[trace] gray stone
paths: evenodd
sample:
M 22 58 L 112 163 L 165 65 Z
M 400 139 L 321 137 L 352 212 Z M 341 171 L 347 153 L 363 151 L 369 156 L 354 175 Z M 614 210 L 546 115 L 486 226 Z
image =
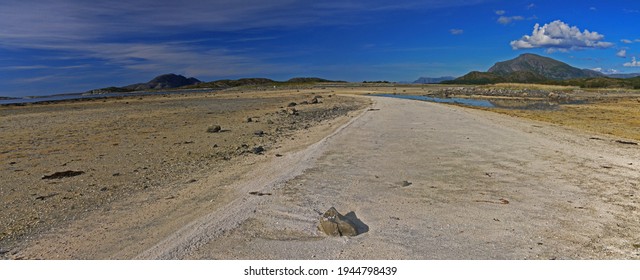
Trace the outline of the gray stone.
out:
M 326 234 L 330 236 L 356 236 L 358 233 L 356 226 L 342 215 L 332 206 L 329 210 L 324 213 L 320 219 L 318 228 Z
M 213 125 L 209 127 L 208 126 L 207 132 L 212 133 L 216 133 L 221 131 L 221 126 L 217 125 Z
M 252 153 L 257 154 L 261 154 L 266 150 L 261 146 L 257 146 L 252 149 Z

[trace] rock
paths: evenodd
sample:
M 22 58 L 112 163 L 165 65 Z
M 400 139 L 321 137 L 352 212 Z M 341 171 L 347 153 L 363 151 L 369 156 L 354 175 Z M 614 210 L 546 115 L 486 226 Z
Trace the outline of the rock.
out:
M 253 122 L 253 119 L 251 117 L 247 117 L 246 122 L 249 123 Z
M 297 104 L 298 103 L 292 102 L 288 104 L 287 107 L 295 107 Z
M 406 180 L 401 182 L 398 184 L 402 187 L 407 187 L 413 184 L 411 183 L 413 182 L 406 181 Z
M 318 98 L 314 98 L 308 103 L 312 104 L 316 104 L 320 102 L 319 101 Z
M 269 196 L 273 194 L 269 193 L 266 193 L 255 191 L 249 192 L 250 195 L 262 196 L 267 195 Z
M 329 210 L 324 213 L 320 219 L 318 228 L 326 234 L 330 236 L 357 236 L 358 232 L 355 225 L 348 220 L 342 215 L 332 206 Z
M 43 200 L 44 202 L 44 200 L 55 196 L 59 194 L 57 193 L 50 193 L 52 194 L 38 196 L 34 199 L 39 200 Z
M 84 174 L 84 171 L 78 171 L 66 170 L 68 171 L 56 172 L 50 175 L 46 175 L 41 178 L 44 180 L 55 179 L 59 179 L 67 177 L 72 177 Z
M 252 149 L 252 152 L 255 154 L 261 154 L 266 150 L 261 146 L 257 146 Z
M 221 126 L 217 125 L 213 125 L 209 127 L 208 126 L 207 132 L 210 133 L 217 133 L 221 131 Z
M 290 109 L 286 109 L 288 110 L 286 111 L 288 115 L 298 115 L 298 111 L 294 108 L 288 108 Z
M 254 130 L 254 135 L 261 137 L 264 135 L 264 131 L 260 130 L 256 130 L 255 132 Z

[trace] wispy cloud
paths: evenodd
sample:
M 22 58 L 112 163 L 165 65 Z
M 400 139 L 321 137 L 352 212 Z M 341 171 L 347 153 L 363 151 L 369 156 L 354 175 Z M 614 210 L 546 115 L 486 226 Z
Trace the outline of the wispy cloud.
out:
M 497 22 L 504 25 L 507 25 L 513 22 L 518 21 L 525 20 L 525 17 L 519 15 L 511 16 L 506 16 L 507 12 L 504 10 L 496 10 L 494 14 L 499 15 Z M 536 18 L 535 17 L 535 16 L 531 18 L 530 19 Z
M 30 70 L 51 69 L 63 70 L 72 69 L 77 69 L 90 67 L 90 65 L 88 64 L 83 64 L 81 65 L 72 65 L 60 66 L 38 65 L 24 65 L 10 66 L 0 67 L 0 69 L 5 70 L 15 70 L 19 71 Z
M 0 12 L 0 50 L 38 50 L 46 52 L 44 61 L 60 60 L 65 56 L 70 61 L 86 60 L 123 69 L 152 72 L 156 74 L 166 71 L 181 71 L 189 75 L 215 76 L 248 75 L 253 73 L 268 74 L 302 66 L 294 64 L 286 67 L 273 62 L 272 56 L 291 56 L 291 50 L 278 53 L 230 47 L 224 44 L 217 45 L 200 41 L 217 39 L 197 37 L 190 41 L 177 41 L 182 35 L 199 34 L 234 34 L 224 43 L 236 43 L 257 42 L 279 39 L 274 36 L 266 36 L 259 30 L 270 30 L 270 34 L 278 34 L 272 31 L 311 27 L 350 25 L 359 24 L 367 20 L 377 20 L 379 15 L 390 11 L 425 10 L 473 5 L 487 1 L 440 0 L 391 2 L 382 0 L 361 1 L 243 0 L 203 0 L 181 1 L 150 0 L 122 1 L 116 4 L 109 2 L 76 0 L 42 1 L 35 5 L 29 1 L 15 0 L 4 0 Z M 29 70 L 45 70 L 54 68 L 37 62 L 32 65 L 14 66 L 14 70 Z M 65 67 L 76 67 L 77 63 Z
M 450 29 L 449 32 L 453 35 L 460 35 L 464 33 L 464 30 L 460 29 Z
M 534 8 L 537 6 L 533 3 L 531 3 L 525 7 L 529 10 Z
M 519 21 L 524 20 L 524 17 L 520 16 L 500 16 L 497 21 L 499 23 L 505 25 L 509 24 L 515 21 Z
M 390 2 L 381 0 L 363 1 L 312 1 L 278 0 L 267 1 L 259 0 L 226 0 L 210 1 L 204 0 L 182 1 L 164 1 L 152 0 L 122 1 L 115 5 L 109 2 L 76 0 L 42 1 L 35 6 L 30 1 L 14 0 L 6 0 L 0 11 L 0 46 L 14 46 L 46 44 L 75 41 L 112 41 L 117 38 L 170 36 L 181 33 L 185 30 L 222 32 L 244 30 L 255 28 L 286 28 L 306 26 L 356 24 L 368 17 L 374 17 L 377 12 L 443 8 L 477 4 L 484 1 L 443 0 Z
M 571 26 L 559 20 L 541 26 L 535 23 L 532 35 L 524 35 L 521 39 L 512 41 L 510 44 L 514 50 L 522 49 L 545 48 L 548 52 L 559 51 L 564 51 L 591 48 L 609 48 L 613 46 L 612 43 L 604 41 L 604 35 L 586 30 L 582 31 L 576 26 Z
M 620 49 L 616 54 L 616 56 L 623 58 L 627 58 L 625 57 L 627 56 L 626 49 Z
M 628 40 L 630 39 L 622 39 L 620 40 L 622 43 L 629 44 L 640 42 L 640 39 Z

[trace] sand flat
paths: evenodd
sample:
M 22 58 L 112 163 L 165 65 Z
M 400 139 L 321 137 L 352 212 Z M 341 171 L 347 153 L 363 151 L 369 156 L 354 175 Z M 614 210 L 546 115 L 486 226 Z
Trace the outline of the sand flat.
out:
M 269 188 L 273 195 L 258 198 L 251 202 L 252 214 L 232 231 L 223 233 L 184 257 L 212 259 L 560 259 L 637 259 L 640 222 L 637 218 L 637 183 L 640 177 L 637 148 L 617 144 L 611 139 L 595 141 L 587 134 L 555 126 L 468 109 L 429 103 L 394 99 L 375 98 L 377 111 L 368 111 L 322 146 L 321 154 L 310 167 L 294 179 Z M 368 226 L 368 231 L 356 237 L 328 238 L 316 229 L 318 213 L 333 206 L 343 213 L 352 212 Z M 405 187 L 402 181 L 412 182 Z
M 358 97 L 372 102 L 371 109 L 333 123 L 317 126 L 306 143 L 295 139 L 281 144 L 285 155 L 234 165 L 227 174 L 203 173 L 193 188 L 186 188 L 172 197 L 163 197 L 164 193 L 152 197 L 136 196 L 102 213 L 97 212 L 73 223 L 65 229 L 41 235 L 17 254 L 29 258 L 183 259 L 638 259 L 640 247 L 637 190 L 640 174 L 640 150 L 635 146 L 618 144 L 615 139 L 586 133 L 545 123 L 530 121 L 478 110 L 424 102 L 376 97 Z M 362 233 L 355 237 L 327 237 L 317 229 L 317 220 L 323 212 L 332 206 L 342 213 L 354 216 L 363 222 Z M 146 207 L 136 210 L 136 202 Z

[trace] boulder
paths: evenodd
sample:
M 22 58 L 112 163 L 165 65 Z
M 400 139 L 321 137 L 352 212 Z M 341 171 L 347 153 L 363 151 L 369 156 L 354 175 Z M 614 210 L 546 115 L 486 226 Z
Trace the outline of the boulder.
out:
M 358 233 L 356 226 L 342 215 L 332 206 L 329 210 L 324 213 L 320 219 L 318 228 L 326 234 L 330 236 L 356 236 Z

